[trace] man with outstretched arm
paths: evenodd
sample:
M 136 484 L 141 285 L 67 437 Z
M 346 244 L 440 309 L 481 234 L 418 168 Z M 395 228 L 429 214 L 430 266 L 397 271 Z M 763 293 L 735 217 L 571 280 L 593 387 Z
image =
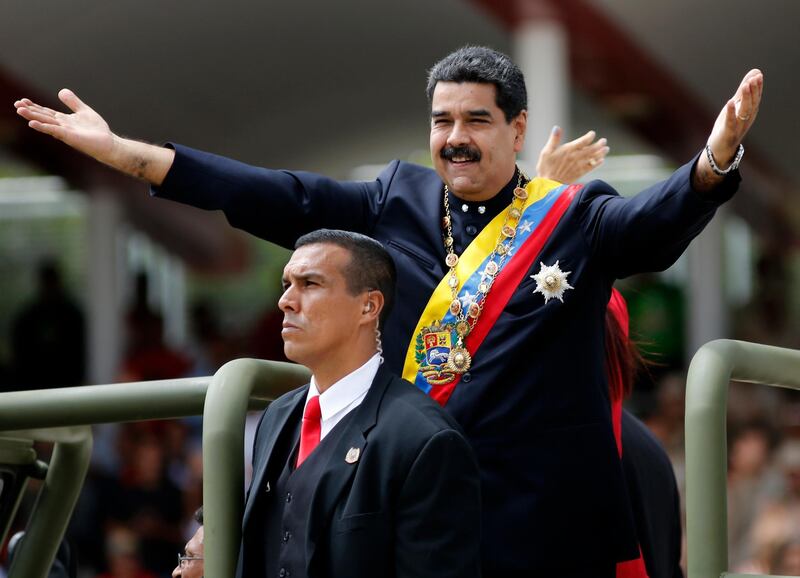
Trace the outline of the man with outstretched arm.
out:
M 288 248 L 303 234 L 323 226 L 361 232 L 384 243 L 398 267 L 397 306 L 383 327 L 385 364 L 438 401 L 459 421 L 478 457 L 482 477 L 483 515 L 482 563 L 485 576 L 613 576 L 616 562 L 638 557 L 635 532 L 609 416 L 608 389 L 603 369 L 603 332 L 606 306 L 614 280 L 639 272 L 664 269 L 672 264 L 738 187 L 742 140 L 756 119 L 764 78 L 758 69 L 748 72 L 717 118 L 704 150 L 669 178 L 632 198 L 622 198 L 607 184 L 596 180 L 584 186 L 568 186 L 541 177 L 530 180 L 515 166 L 527 129 L 527 93 L 522 73 L 507 56 L 485 47 L 465 47 L 445 57 L 430 70 L 427 89 L 430 103 L 430 149 L 435 171 L 395 160 L 372 183 L 339 182 L 314 174 L 257 168 L 178 145 L 162 149 L 116 138 L 102 119 L 70 93 L 60 94 L 74 114 L 59 113 L 22 99 L 15 106 L 34 129 L 50 134 L 106 163 L 153 183 L 153 194 L 211 210 L 222 210 L 233 225 Z

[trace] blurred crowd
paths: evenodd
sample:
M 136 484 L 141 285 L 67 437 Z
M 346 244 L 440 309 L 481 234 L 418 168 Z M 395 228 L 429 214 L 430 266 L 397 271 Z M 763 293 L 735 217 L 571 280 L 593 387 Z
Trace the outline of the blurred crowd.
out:
M 78 559 L 80 578 L 156 578 L 169 577 L 186 542 L 198 527 L 193 515 L 202 502 L 202 417 L 94 426 L 94 446 L 91 467 L 66 536 Z M 280 334 L 282 317 L 277 308 L 267 310 L 239 334 L 223 329 L 213 305 L 199 302 L 190 309 L 191 341 L 188 347 L 176 349 L 165 342 L 163 316 L 149 305 L 147 277 L 143 274 L 136 276 L 136 291 L 125 315 L 126 350 L 116 381 L 124 382 L 212 375 L 225 362 L 240 357 L 285 360 Z M 72 386 L 86 383 L 84 316 L 75 299 L 65 290 L 56 264 L 43 263 L 38 274 L 38 291 L 13 320 L 11 340 L 12 357 L 0 380 L 0 388 L 4 391 Z M 41 485 L 33 480 L 10 534 L 22 528 Z M 42 458 L 48 460 L 49 446 L 36 447 Z M 3 547 L 0 575 L 6 559 Z
M 79 559 L 81 578 L 157 578 L 169 576 L 185 543 L 198 527 L 193 515 L 202 502 L 201 417 L 185 419 L 96 426 L 92 467 L 68 532 L 68 538 Z M 730 390 L 728 413 L 728 495 L 731 572 L 800 575 L 800 396 L 788 390 L 733 383 Z M 211 375 L 226 361 L 242 356 L 284 360 L 280 335 L 281 313 L 275 309 L 267 310 L 248 328 L 238 333 L 223 329 L 213 305 L 198 302 L 191 309 L 191 345 L 178 351 L 163 340 L 163 316 L 148 304 L 147 276 L 139 275 L 135 295 L 126 312 L 127 348 L 118 376 L 120 382 Z M 685 489 L 684 412 L 687 361 L 682 350 L 683 297 L 680 289 L 656 278 L 643 277 L 624 291 L 630 307 L 632 335 L 652 363 L 641 373 L 629 409 L 638 414 L 661 441 L 672 461 L 682 493 Z M 82 310 L 63 287 L 56 264 L 44 263 L 39 272 L 39 290 L 14 320 L 10 337 L 12 360 L 0 375 L 0 386 L 6 390 L 69 386 L 85 383 L 85 332 Z M 786 273 L 778 264 L 762 259 L 756 300 L 736 314 L 736 338 L 800 349 L 800 336 L 786 320 Z M 29 498 L 22 502 L 20 520 L 24 520 L 38 485 L 32 484 Z

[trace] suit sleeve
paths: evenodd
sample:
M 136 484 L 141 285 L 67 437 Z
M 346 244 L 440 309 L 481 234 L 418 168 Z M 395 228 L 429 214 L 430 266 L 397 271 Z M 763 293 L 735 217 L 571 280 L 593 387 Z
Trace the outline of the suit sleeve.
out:
M 162 185 L 151 189 L 151 194 L 207 210 L 222 210 L 230 224 L 261 238 L 291 249 L 297 238 L 305 233 L 321 228 L 344 229 L 369 235 L 385 203 L 386 193 L 398 167 L 398 160 L 391 163 L 374 182 L 342 182 L 312 173 L 265 169 L 179 145 L 170 145 L 176 152 L 175 160 Z
M 478 466 L 470 447 L 464 438 L 454 430 L 445 430 L 434 435 L 425 445 L 412 466 L 401 490 L 397 512 L 395 552 L 397 578 L 472 578 L 480 576 L 480 486 Z
M 593 181 L 584 188 L 577 202 L 583 232 L 592 253 L 616 279 L 636 273 L 663 270 L 672 265 L 711 219 L 720 205 L 731 198 L 738 188 L 740 178 L 737 172 L 732 173 L 715 190 L 708 193 L 699 193 L 691 187 L 691 175 L 697 158 L 679 169 L 668 179 L 652 186 L 633 197 L 623 198 L 607 184 L 601 181 Z

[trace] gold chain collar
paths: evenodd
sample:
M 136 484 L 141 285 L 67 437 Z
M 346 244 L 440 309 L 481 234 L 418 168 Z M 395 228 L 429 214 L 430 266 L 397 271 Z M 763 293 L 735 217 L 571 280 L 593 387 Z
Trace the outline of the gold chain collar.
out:
M 449 190 L 446 184 L 444 188 L 444 216 L 442 224 L 446 232 L 444 243 L 447 254 L 445 261 L 449 268 L 448 284 L 451 289 L 452 300 L 449 309 L 451 313 L 457 320 L 455 326 L 457 340 L 449 355 L 447 364 L 450 370 L 458 374 L 466 373 L 471 367 L 471 357 L 464 345 L 464 340 L 477 323 L 495 279 L 510 251 L 528 193 L 523 186 L 523 179 L 527 184 L 528 178 L 517 167 L 518 179 L 513 194 L 513 199 L 506 214 L 499 237 L 482 273 L 477 294 L 467 303 L 463 303 L 458 297 L 460 285 L 456 270 L 459 259 L 453 248 L 452 221 L 448 196 Z

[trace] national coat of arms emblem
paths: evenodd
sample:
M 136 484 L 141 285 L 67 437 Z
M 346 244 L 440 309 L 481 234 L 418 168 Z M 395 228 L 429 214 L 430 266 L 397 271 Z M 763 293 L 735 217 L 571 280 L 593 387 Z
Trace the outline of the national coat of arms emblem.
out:
M 441 324 L 437 323 L 422 328 L 416 339 L 415 354 L 415 360 L 424 379 L 431 385 L 443 385 L 453 381 L 456 374 L 448 364 L 452 348 L 456 338 L 454 324 Z

